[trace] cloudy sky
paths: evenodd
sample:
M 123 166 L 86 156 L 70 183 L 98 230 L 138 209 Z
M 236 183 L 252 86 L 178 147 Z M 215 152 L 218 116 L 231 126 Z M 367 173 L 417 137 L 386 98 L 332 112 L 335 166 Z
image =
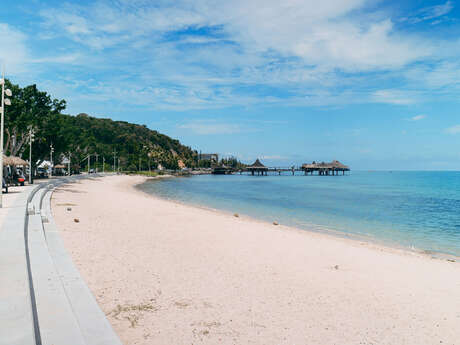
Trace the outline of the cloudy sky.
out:
M 236 156 L 247 162 L 259 157 L 269 164 L 281 166 L 310 161 L 338 159 L 356 169 L 460 169 L 460 5 L 454 1 L 302 0 L 186 0 L 164 1 L 144 0 L 44 1 L 24 0 L 2 7 L 0 14 L 0 58 L 6 67 L 7 77 L 23 86 L 33 83 L 68 102 L 67 112 L 71 114 L 85 113 L 144 124 L 176 138 L 198 150 Z

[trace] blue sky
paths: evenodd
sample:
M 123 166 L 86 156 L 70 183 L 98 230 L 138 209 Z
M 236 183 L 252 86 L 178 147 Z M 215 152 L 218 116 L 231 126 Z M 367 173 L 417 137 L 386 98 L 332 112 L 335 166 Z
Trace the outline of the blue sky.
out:
M 22 85 L 35 83 L 56 97 L 67 99 L 69 114 L 85 113 L 143 124 L 176 138 L 198 150 L 236 156 L 248 163 L 258 157 L 268 164 L 282 166 L 318 160 L 338 159 L 355 169 L 453 169 L 460 170 L 460 4 L 453 1 L 301 0 L 244 0 L 222 1 L 201 0 L 153 1 L 141 0 L 47 1 L 29 0 L 3 6 L 0 16 L 0 60 L 6 65 L 7 77 Z

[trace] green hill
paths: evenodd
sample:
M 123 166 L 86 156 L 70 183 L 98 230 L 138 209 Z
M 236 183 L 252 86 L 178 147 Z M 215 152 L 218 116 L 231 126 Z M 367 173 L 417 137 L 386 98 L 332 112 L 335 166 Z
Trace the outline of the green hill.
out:
M 197 153 L 190 148 L 183 145 L 178 141 L 145 126 L 130 123 L 123 121 L 114 121 L 110 119 L 92 117 L 85 114 L 80 114 L 76 116 L 60 115 L 60 129 L 59 137 L 80 160 L 88 154 L 95 153 L 105 157 L 107 161 L 113 160 L 113 151 L 120 159 L 120 163 L 126 170 L 136 170 L 139 164 L 139 158 L 144 169 L 149 165 L 154 168 L 159 164 L 168 169 L 178 169 L 180 160 L 186 167 L 192 167 L 196 165 Z

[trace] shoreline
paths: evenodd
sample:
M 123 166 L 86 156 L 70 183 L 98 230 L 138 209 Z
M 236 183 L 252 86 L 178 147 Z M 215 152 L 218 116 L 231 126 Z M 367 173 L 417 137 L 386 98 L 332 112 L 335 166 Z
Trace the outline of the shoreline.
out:
M 273 222 L 279 222 L 276 226 L 289 231 L 304 231 L 321 236 L 326 236 L 332 238 L 346 241 L 350 241 L 351 244 L 359 242 L 359 245 L 364 245 L 380 250 L 386 250 L 390 252 L 395 252 L 403 254 L 417 255 L 431 259 L 443 260 L 451 262 L 460 262 L 460 255 L 453 254 L 439 251 L 428 250 L 412 246 L 406 246 L 395 241 L 381 239 L 368 235 L 360 235 L 327 228 L 320 225 L 314 225 L 311 227 L 299 227 L 280 224 L 278 219 L 273 219 Z M 155 180 L 169 178 L 181 178 L 181 176 L 167 175 L 161 175 L 153 177 L 147 177 L 140 175 L 134 175 L 145 179 L 133 186 L 136 190 L 153 198 L 187 207 L 195 208 L 208 211 L 227 216 L 235 216 L 232 211 L 210 207 L 206 205 L 190 203 L 175 199 L 164 198 L 160 196 L 146 192 L 140 186 L 149 180 Z M 238 218 L 257 223 L 261 223 L 266 225 L 275 226 L 270 221 L 255 217 L 250 215 L 238 213 Z
M 295 344 L 314 343 L 328 345 L 337 344 L 350 345 L 360 343 L 385 344 L 426 344 L 441 343 L 454 344 L 460 333 L 456 326 L 460 316 L 460 264 L 432 259 L 425 255 L 361 243 L 357 241 L 283 226 L 275 226 L 261 221 L 164 200 L 141 191 L 134 186 L 146 180 L 140 177 L 115 176 L 100 178 L 62 187 L 53 194 L 53 213 L 63 241 L 75 264 L 117 333 L 126 345 L 159 343 L 164 344 Z

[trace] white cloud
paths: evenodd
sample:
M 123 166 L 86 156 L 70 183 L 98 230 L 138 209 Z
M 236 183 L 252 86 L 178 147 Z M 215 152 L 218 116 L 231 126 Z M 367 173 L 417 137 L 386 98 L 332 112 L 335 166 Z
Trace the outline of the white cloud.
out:
M 75 54 L 56 55 L 52 56 L 48 56 L 40 58 L 30 59 L 29 62 L 37 64 L 50 63 L 57 64 L 55 63 L 64 64 L 72 64 L 78 62 L 83 57 L 79 54 L 75 53 Z
M 0 63 L 5 65 L 6 72 L 8 78 L 8 74 L 16 74 L 24 71 L 24 65 L 28 58 L 28 53 L 26 45 L 26 35 L 5 23 L 0 23 L 0 48 Z
M 447 1 L 447 2 L 441 5 L 437 5 L 433 6 L 430 8 L 425 9 L 426 16 L 425 17 L 426 19 L 430 19 L 439 17 L 449 13 L 453 8 L 452 1 Z
M 241 132 L 242 130 L 240 125 L 231 123 L 223 123 L 215 121 L 197 120 L 180 125 L 179 128 L 189 130 L 195 134 L 204 135 L 229 134 L 233 134 Z
M 452 2 L 450 1 L 445 2 L 447 3 L 422 8 L 412 17 L 405 18 L 403 19 L 413 24 L 419 23 L 420 22 L 438 18 L 444 16 L 450 12 L 453 8 Z M 432 22 L 436 24 L 440 21 L 439 20 Z
M 411 104 L 415 102 L 415 98 L 405 91 L 389 89 L 384 90 L 378 90 L 373 93 L 373 98 L 375 102 L 380 103 L 385 103 L 399 105 L 407 105 Z
M 48 29 L 62 28 L 71 39 L 93 48 L 102 49 L 120 44 L 134 43 L 147 37 L 151 43 L 161 41 L 164 34 L 193 27 L 200 28 L 217 28 L 218 32 L 244 49 L 244 55 L 266 53 L 271 51 L 286 57 L 295 56 L 302 59 L 309 64 L 314 64 L 327 69 L 341 68 L 345 70 L 359 70 L 397 68 L 431 53 L 426 45 L 421 45 L 414 39 L 395 32 L 389 19 L 368 19 L 363 11 L 361 21 L 352 20 L 345 15 L 353 11 L 360 11 L 367 2 L 363 0 L 331 0 L 319 3 L 314 0 L 301 1 L 295 0 L 281 2 L 273 0 L 244 1 L 236 0 L 231 2 L 221 1 L 199 0 L 192 2 L 183 0 L 170 4 L 162 3 L 151 6 L 136 7 L 127 5 L 113 6 L 104 1 L 99 1 L 87 8 L 66 5 L 62 8 L 46 10 L 41 12 Z M 203 44 L 203 37 L 186 37 L 189 43 Z
M 285 160 L 289 158 L 288 156 L 276 155 L 263 155 L 259 158 L 261 159 L 272 160 Z
M 446 133 L 451 134 L 460 134 L 460 125 L 456 125 L 446 129 Z
M 409 80 L 416 84 L 420 85 L 421 82 L 424 87 L 431 89 L 439 89 L 448 87 L 450 89 L 460 86 L 460 64 L 456 61 L 452 61 L 449 59 L 430 66 L 425 65 L 411 68 L 406 71 L 405 74 Z
M 412 121 L 419 121 L 426 118 L 426 115 L 417 115 L 412 117 L 409 119 Z
M 443 71 L 441 58 L 432 64 L 431 78 L 423 71 L 428 68 L 422 62 L 438 57 L 451 49 L 452 44 L 434 42 L 420 35 L 404 33 L 394 26 L 387 12 L 370 10 L 370 0 L 332 0 L 320 2 L 313 0 L 256 0 L 250 1 L 180 0 L 173 2 L 161 1 L 154 3 L 142 0 L 119 0 L 115 3 L 108 0 L 97 0 L 87 5 L 66 4 L 39 12 L 43 20 L 41 35 L 43 39 L 60 39 L 71 47 L 67 54 L 54 58 L 48 57 L 34 60 L 47 63 L 87 64 L 89 73 L 105 71 L 95 77 L 101 82 L 68 98 L 83 97 L 113 100 L 124 95 L 133 103 L 155 108 L 182 110 L 268 103 L 302 106 L 316 106 L 374 102 L 407 105 L 423 99 L 412 92 L 405 91 L 407 82 L 416 84 L 419 90 L 421 81 L 426 85 L 440 83 L 452 68 L 448 66 Z M 416 14 L 425 16 L 445 13 L 451 4 L 447 2 L 444 7 L 430 9 Z M 124 90 L 120 88 L 117 74 L 130 81 Z M 401 80 L 396 87 L 388 76 L 392 74 Z

